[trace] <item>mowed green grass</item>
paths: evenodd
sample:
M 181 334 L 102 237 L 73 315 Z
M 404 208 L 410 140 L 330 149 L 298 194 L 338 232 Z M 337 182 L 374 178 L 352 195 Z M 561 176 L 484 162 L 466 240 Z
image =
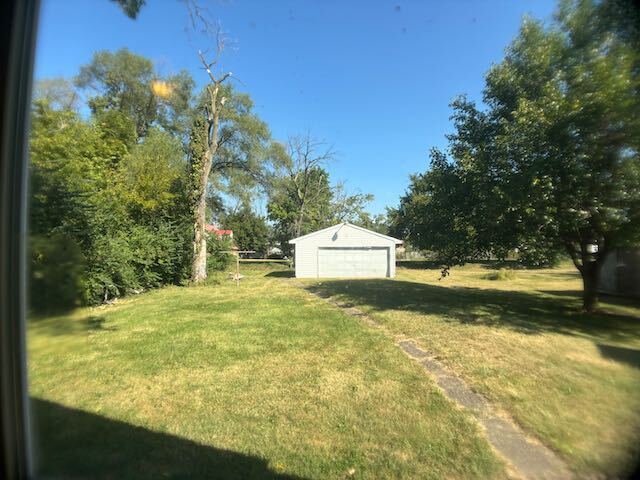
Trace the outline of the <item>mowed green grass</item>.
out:
M 571 264 L 549 270 L 518 270 L 512 279 L 497 275 L 501 280 L 490 280 L 492 270 L 481 264 L 452 269 L 450 277 L 440 280 L 440 270 L 414 262 L 398 268 L 397 278 L 393 280 L 362 280 L 306 282 L 308 288 L 325 292 L 354 304 L 369 313 L 395 335 L 414 338 L 420 347 L 433 353 L 471 385 L 509 413 L 526 429 L 565 457 L 573 469 L 582 475 L 590 474 L 621 475 L 636 461 L 640 442 L 640 306 L 638 302 L 604 299 L 601 306 L 604 313 L 589 315 L 580 312 L 581 279 Z
M 472 418 L 449 402 L 417 364 L 405 357 L 390 339 L 278 276 L 282 266 L 264 264 L 242 267 L 245 278 L 239 288 L 224 279 L 217 285 L 166 288 L 123 300 L 111 306 L 78 310 L 72 314 L 31 320 L 28 333 L 28 367 L 40 474 L 57 478 L 331 478 L 504 478 L 504 464 L 494 455 Z

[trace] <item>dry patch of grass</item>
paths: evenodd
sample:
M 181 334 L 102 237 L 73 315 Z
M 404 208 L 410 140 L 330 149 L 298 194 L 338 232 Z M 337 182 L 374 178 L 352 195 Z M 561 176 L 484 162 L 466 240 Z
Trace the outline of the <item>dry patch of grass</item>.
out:
M 421 347 L 432 352 L 476 389 L 509 412 L 524 427 L 563 455 L 579 474 L 597 473 L 622 475 L 637 457 L 640 433 L 640 304 L 607 299 L 603 301 L 601 313 L 590 315 L 580 313 L 581 278 L 571 266 L 542 270 L 518 270 L 516 276 L 504 282 L 487 279 L 488 269 L 482 264 L 453 269 L 447 278 L 441 280 L 438 269 L 398 268 L 398 278 L 391 280 L 333 281 L 307 282 L 309 288 L 320 290 L 356 305 L 394 333 L 414 338 Z
M 106 478 L 310 478 L 501 478 L 505 471 L 473 421 L 444 398 L 432 381 L 380 333 L 370 330 L 351 317 L 279 278 L 283 267 L 263 264 L 241 266 L 245 277 L 238 289 L 233 282 L 193 288 L 167 288 L 130 298 L 107 307 L 80 310 L 70 315 L 32 320 L 28 336 L 30 381 L 42 474 L 55 477 Z

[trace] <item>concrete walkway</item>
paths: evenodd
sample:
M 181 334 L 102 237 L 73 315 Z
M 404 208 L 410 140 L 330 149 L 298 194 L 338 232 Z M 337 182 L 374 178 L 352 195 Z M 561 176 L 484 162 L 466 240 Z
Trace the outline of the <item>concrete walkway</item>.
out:
M 552 451 L 533 438 L 524 433 L 519 427 L 482 396 L 475 392 L 459 377 L 449 370 L 430 353 L 418 347 L 413 340 L 400 338 L 381 325 L 368 315 L 350 304 L 336 301 L 318 292 L 310 292 L 315 295 L 342 309 L 347 313 L 357 317 L 369 326 L 383 331 L 394 340 L 400 349 L 412 359 L 420 364 L 426 372 L 432 375 L 445 396 L 462 408 L 472 413 L 482 427 L 490 444 L 509 465 L 512 476 L 527 479 L 562 480 L 572 478 L 572 474 L 564 462 Z

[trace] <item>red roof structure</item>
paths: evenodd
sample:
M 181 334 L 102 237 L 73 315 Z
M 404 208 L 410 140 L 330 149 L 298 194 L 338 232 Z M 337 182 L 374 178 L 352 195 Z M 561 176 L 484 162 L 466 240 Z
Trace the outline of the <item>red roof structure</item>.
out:
M 205 230 L 209 233 L 215 234 L 215 235 L 219 237 L 226 236 L 233 237 L 233 230 L 218 229 L 213 225 L 207 224 L 209 225 L 205 225 Z

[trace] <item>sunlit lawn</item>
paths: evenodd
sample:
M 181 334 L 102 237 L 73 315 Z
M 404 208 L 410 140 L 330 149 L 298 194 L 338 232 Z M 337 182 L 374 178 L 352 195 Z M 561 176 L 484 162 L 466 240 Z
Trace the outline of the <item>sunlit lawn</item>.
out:
M 604 301 L 602 307 L 607 313 L 588 315 L 579 313 L 581 280 L 570 264 L 551 270 L 518 271 L 513 280 L 488 280 L 490 270 L 479 264 L 454 269 L 448 278 L 439 281 L 439 270 L 419 268 L 425 265 L 406 263 L 395 280 L 377 280 L 304 282 L 310 289 L 321 290 L 360 306 L 396 335 L 414 338 L 423 349 L 432 352 L 476 389 L 484 394 L 508 412 L 527 430 L 561 453 L 573 468 L 582 474 L 598 472 L 614 474 L 629 466 L 640 445 L 640 303 L 610 299 Z
M 133 297 L 105 307 L 80 310 L 69 315 L 32 320 L 28 333 L 30 389 L 33 402 L 41 474 L 61 478 L 334 478 L 503 478 L 505 470 L 480 433 L 474 421 L 444 398 L 431 379 L 384 336 L 278 276 L 281 266 L 243 266 L 244 280 L 239 288 L 230 282 L 194 288 L 171 287 Z M 632 387 L 635 377 L 613 361 L 600 360 L 621 385 L 613 393 L 622 398 L 622 386 Z M 372 288 L 401 287 L 402 283 L 388 282 Z M 474 368 L 461 368 L 462 358 L 454 365 L 466 374 Z M 397 314 L 419 315 L 415 312 L 398 310 Z M 398 317 L 398 328 L 407 327 Z

